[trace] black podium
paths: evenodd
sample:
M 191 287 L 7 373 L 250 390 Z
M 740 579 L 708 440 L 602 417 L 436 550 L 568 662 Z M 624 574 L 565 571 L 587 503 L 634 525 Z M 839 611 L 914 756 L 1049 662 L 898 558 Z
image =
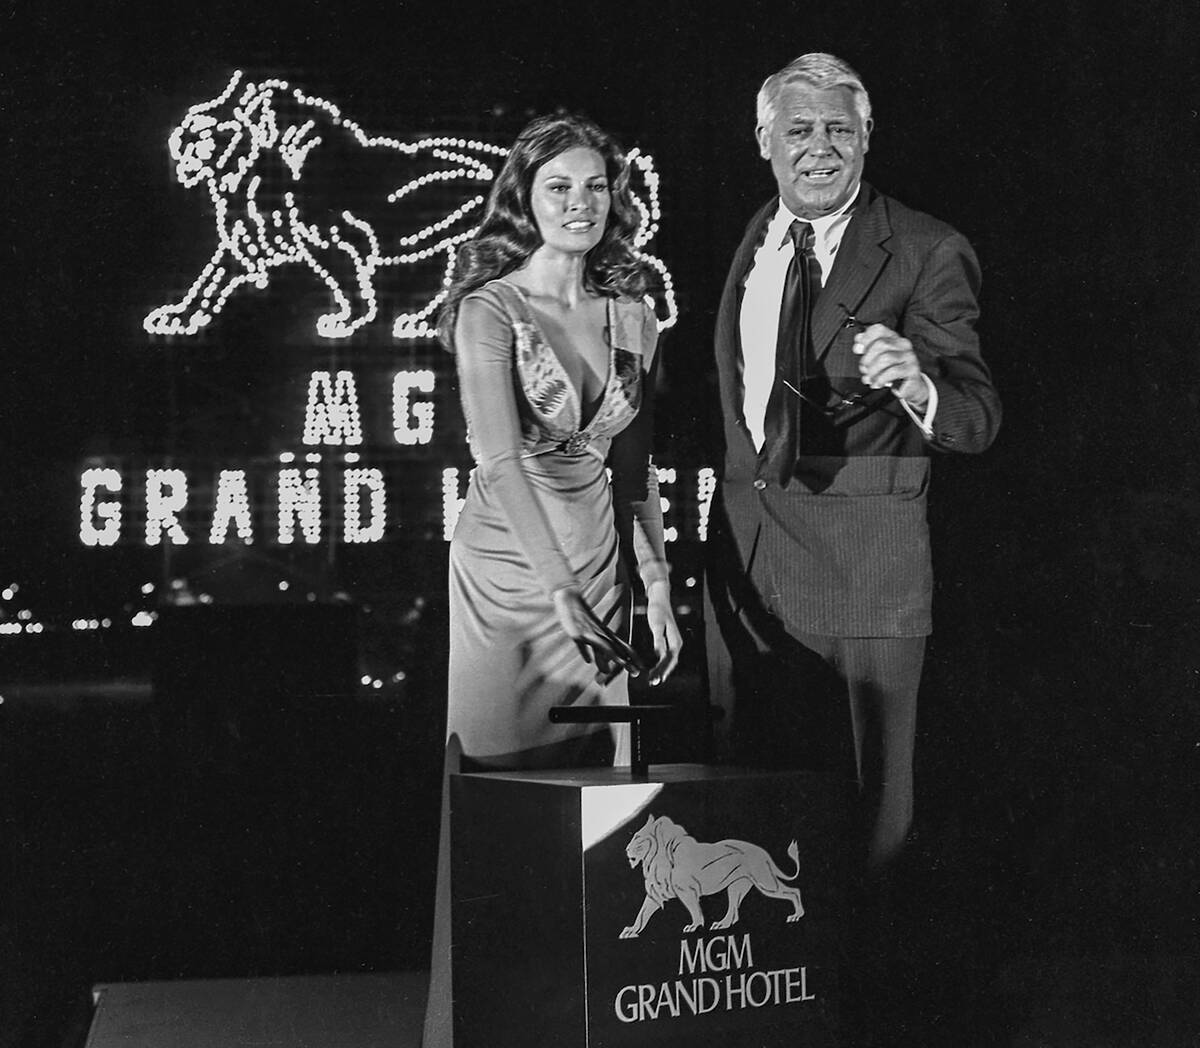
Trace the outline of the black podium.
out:
M 680 765 L 651 765 L 641 776 L 624 769 L 466 774 L 451 777 L 454 999 L 456 1048 L 576 1048 L 680 1048 L 701 1044 L 753 1045 L 757 1048 L 820 1048 L 837 1045 L 838 963 L 849 785 L 827 776 Z

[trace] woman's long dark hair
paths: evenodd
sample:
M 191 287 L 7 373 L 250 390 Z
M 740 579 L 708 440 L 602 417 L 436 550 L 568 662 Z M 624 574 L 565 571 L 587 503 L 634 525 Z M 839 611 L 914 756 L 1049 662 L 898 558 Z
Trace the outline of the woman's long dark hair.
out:
M 448 292 L 438 314 L 438 334 L 443 345 L 453 353 L 453 330 L 462 298 L 485 283 L 517 269 L 543 243 L 532 212 L 531 194 L 534 175 L 543 164 L 573 147 L 593 149 L 603 159 L 612 196 L 606 228 L 600 241 L 585 256 L 584 287 L 595 293 L 640 298 L 654 285 L 655 271 L 635 254 L 633 243 L 641 219 L 629 188 L 629 164 L 615 140 L 586 118 L 569 114 L 557 114 L 533 119 L 518 136 L 490 192 L 483 220 L 474 237 L 459 247 Z

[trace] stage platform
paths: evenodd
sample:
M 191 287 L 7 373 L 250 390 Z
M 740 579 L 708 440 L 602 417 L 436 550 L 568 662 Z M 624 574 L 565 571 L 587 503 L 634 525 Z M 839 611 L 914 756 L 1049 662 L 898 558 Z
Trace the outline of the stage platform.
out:
M 99 984 L 93 988 L 94 1012 L 85 1048 L 419 1048 L 428 974 L 420 971 L 399 973 L 169 981 Z

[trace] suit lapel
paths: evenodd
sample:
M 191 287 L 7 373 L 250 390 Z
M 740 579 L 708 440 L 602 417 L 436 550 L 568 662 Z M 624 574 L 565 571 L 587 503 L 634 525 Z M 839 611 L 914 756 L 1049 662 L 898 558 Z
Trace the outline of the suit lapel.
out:
M 855 313 L 892 254 L 882 245 L 891 237 L 891 229 L 883 198 L 867 184 L 863 182 L 860 197 L 837 254 L 830 277 L 821 293 L 813 313 L 812 324 L 814 354 L 819 360 L 827 353 L 848 312 Z
M 754 255 L 763 240 L 766 227 L 779 207 L 779 198 L 775 197 L 760 209 L 748 224 L 747 229 L 734 260 L 732 272 L 736 275 L 736 280 L 740 290 L 744 287 Z
M 740 311 L 745 282 L 756 251 L 761 241 L 764 229 L 778 205 L 778 198 L 774 198 L 760 209 L 748 223 L 745 234 L 731 264 L 722 298 L 717 328 L 716 346 L 719 374 L 723 377 L 722 385 L 728 411 L 740 421 L 742 417 L 741 377 L 742 365 L 742 349 L 740 339 Z

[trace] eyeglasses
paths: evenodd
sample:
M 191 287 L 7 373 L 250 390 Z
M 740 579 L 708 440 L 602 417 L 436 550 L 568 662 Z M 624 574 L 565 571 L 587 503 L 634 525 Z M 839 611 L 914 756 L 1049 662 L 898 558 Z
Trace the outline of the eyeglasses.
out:
M 810 395 L 783 379 L 783 384 L 803 401 L 812 407 L 833 424 L 843 424 L 855 420 L 885 403 L 887 398 L 880 395 L 884 390 L 867 389 L 851 393 L 844 392 L 834 387 L 825 377 L 802 380 L 802 385 L 808 388 Z M 842 303 L 837 304 L 845 315 L 841 328 L 858 334 L 866 330 L 866 326 Z M 865 407 L 863 412 L 850 415 L 850 408 Z M 830 395 L 837 397 L 837 403 L 829 404 Z M 820 400 L 816 399 L 823 391 L 824 395 Z
M 873 410 L 885 401 L 877 395 L 882 391 L 873 389 L 852 393 L 846 393 L 834 387 L 825 378 L 814 378 L 801 382 L 810 389 L 811 396 L 784 379 L 783 384 L 803 401 L 831 421 L 837 422 L 846 421 L 845 416 L 849 409 L 862 406 Z M 825 403 L 815 399 L 822 390 L 826 392 Z M 832 404 L 828 403 L 829 395 L 838 397 L 837 402 Z

